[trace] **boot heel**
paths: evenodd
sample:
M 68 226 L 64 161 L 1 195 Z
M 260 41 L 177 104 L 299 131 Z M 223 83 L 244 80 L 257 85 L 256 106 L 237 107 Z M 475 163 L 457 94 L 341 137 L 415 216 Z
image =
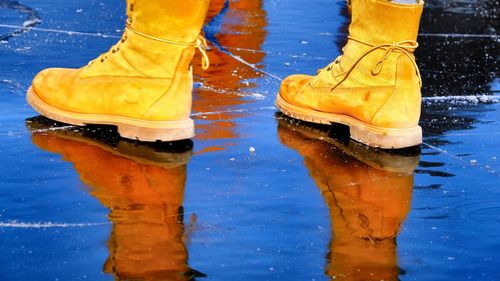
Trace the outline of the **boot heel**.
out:
M 350 133 L 350 137 L 354 140 L 372 147 L 378 147 L 386 149 L 394 149 L 405 148 L 420 145 L 422 142 L 422 130 L 420 126 L 416 126 L 411 128 L 399 129 L 380 128 L 371 126 L 363 126 L 359 124 L 349 124 Z
M 165 142 L 181 140 L 193 138 L 195 135 L 194 122 L 191 118 L 186 120 L 176 121 L 167 121 L 162 124 L 155 123 L 155 127 L 143 126 L 148 124 L 133 125 L 121 123 L 115 123 L 118 131 L 121 137 L 131 139 L 148 142 L 161 141 Z

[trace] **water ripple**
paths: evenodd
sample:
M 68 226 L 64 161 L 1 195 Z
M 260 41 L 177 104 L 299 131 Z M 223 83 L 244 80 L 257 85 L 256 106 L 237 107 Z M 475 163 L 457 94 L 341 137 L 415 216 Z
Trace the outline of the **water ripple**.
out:
M 468 220 L 472 220 L 476 222 L 480 221 L 481 223 L 488 222 L 500 222 L 500 201 L 486 200 L 482 200 L 458 205 L 450 209 L 451 213 L 453 213 L 463 219 Z

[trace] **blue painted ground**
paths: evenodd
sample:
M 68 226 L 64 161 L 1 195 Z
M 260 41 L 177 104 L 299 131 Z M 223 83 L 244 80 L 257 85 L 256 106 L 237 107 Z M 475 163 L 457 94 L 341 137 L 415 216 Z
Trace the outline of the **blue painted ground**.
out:
M 0 280 L 241 280 L 500 280 L 500 169 L 499 42 L 497 14 L 465 6 L 428 5 L 423 16 L 417 58 L 424 78 L 422 126 L 425 134 L 421 151 L 409 151 L 393 154 L 360 146 L 338 133 L 342 128 L 320 127 L 295 122 L 276 114 L 273 101 L 281 79 L 293 73 L 313 73 L 339 55 L 348 21 L 343 1 L 313 0 L 231 1 L 226 8 L 220 0 L 212 5 L 205 32 L 211 44 L 212 69 L 205 73 L 197 68 L 194 113 L 197 124 L 197 137 L 191 142 L 153 146 L 121 140 L 104 128 L 81 129 L 30 118 L 38 115 L 25 103 L 25 93 L 35 73 L 47 67 L 80 67 L 115 43 L 124 24 L 123 1 L 0 1 Z

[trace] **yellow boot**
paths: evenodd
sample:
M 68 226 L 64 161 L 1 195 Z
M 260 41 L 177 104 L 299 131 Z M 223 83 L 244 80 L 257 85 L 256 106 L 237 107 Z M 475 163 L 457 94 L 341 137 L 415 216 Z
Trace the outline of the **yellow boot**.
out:
M 351 0 L 350 5 L 352 19 L 349 29 L 348 41 L 343 50 L 343 55 L 323 69 L 319 69 L 317 76 L 293 75 L 284 80 L 277 97 L 276 104 L 280 111 L 289 116 L 306 121 L 323 124 L 340 123 L 350 127 L 351 138 L 370 146 L 386 148 L 401 148 L 419 145 L 422 140 L 422 131 L 418 123 L 420 117 L 421 89 L 421 77 L 412 52 L 419 46 L 416 40 L 423 6 L 423 2 L 416 4 L 397 4 L 382 0 Z
M 81 69 L 66 69 L 56 68 L 43 70 L 35 78 L 26 98 L 31 106 L 45 116 L 58 121 L 75 125 L 98 124 L 116 125 L 122 137 L 144 141 L 170 141 L 194 137 L 194 124 L 190 117 L 192 98 L 192 74 L 191 61 L 197 48 L 203 55 L 203 68 L 207 69 L 209 61 L 205 51 L 206 42 L 199 34 L 207 12 L 209 0 L 187 0 L 183 1 L 165 0 L 127 0 L 128 21 L 121 40 L 107 52 Z

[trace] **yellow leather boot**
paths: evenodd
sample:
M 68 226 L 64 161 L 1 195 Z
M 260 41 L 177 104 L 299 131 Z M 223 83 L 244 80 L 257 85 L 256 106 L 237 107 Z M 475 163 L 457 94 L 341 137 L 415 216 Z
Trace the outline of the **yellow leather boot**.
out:
M 350 8 L 352 18 L 349 28 L 348 42 L 343 49 L 343 54 L 325 68 L 319 70 L 316 76 L 293 75 L 283 80 L 276 102 L 278 109 L 288 116 L 310 122 L 324 124 L 339 123 L 349 126 L 351 138 L 369 146 L 385 148 L 401 148 L 419 145 L 422 141 L 422 131 L 418 123 L 420 117 L 421 95 L 421 78 L 413 52 L 419 45 L 416 41 L 423 4 L 422 0 L 417 4 L 398 4 L 383 0 L 351 0 Z
M 192 74 L 191 61 L 197 48 L 203 55 L 202 68 L 207 69 L 209 62 L 205 52 L 206 42 L 199 34 L 208 9 L 209 0 L 127 0 L 128 19 L 122 39 L 107 52 L 80 69 L 53 68 L 42 71 L 35 78 L 26 98 L 31 106 L 41 114 L 54 120 L 80 126 L 91 124 L 115 125 L 122 137 L 144 141 L 170 141 L 194 137 L 194 123 L 190 118 L 192 99 Z

